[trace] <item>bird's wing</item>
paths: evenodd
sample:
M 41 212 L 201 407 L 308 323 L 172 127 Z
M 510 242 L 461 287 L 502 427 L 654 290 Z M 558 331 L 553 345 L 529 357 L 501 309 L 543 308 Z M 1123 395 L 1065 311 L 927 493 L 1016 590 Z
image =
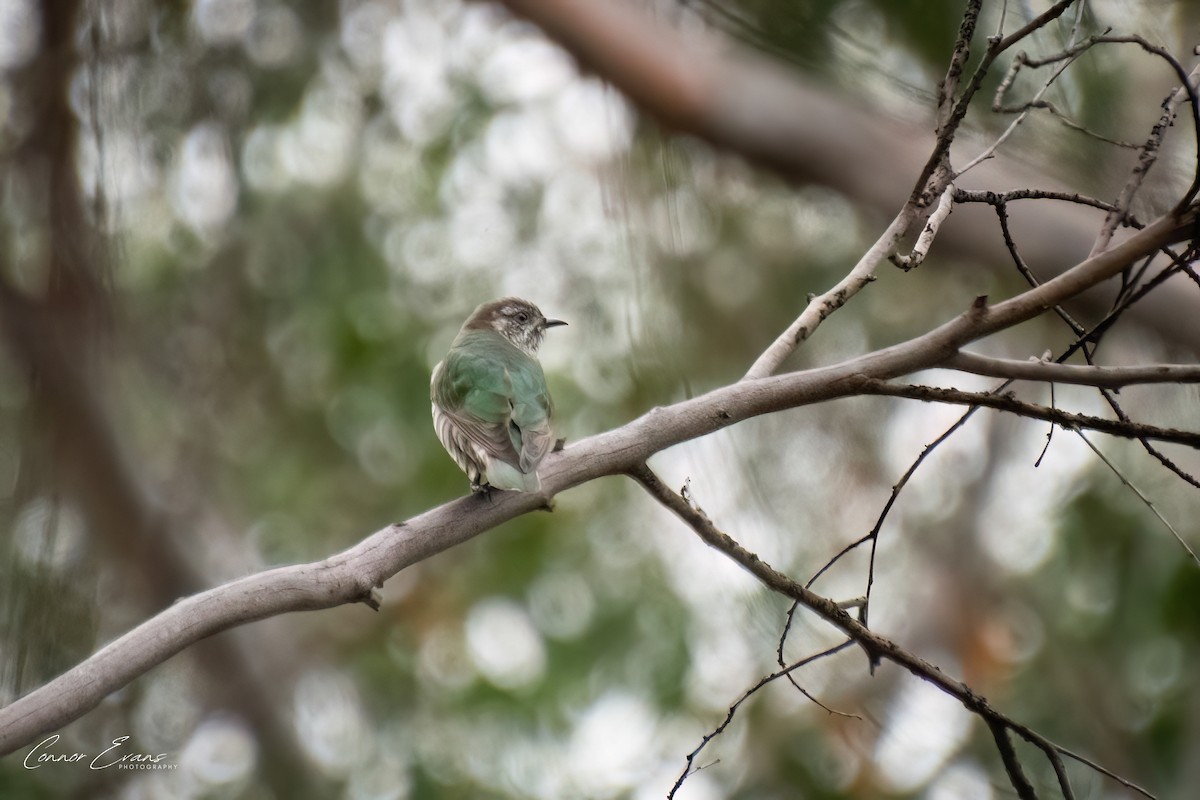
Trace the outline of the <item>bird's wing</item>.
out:
M 527 358 L 509 371 L 514 388 L 514 400 L 510 427 L 515 433 L 514 445 L 519 452 L 519 469 L 525 473 L 533 472 L 552 448 L 555 440 L 551 425 L 553 410 L 543 371 L 535 359 Z
M 552 407 L 543 372 L 539 363 L 502 340 L 494 341 L 490 338 L 473 342 L 470 348 L 454 348 L 444 361 L 433 387 L 434 400 L 470 441 L 493 458 L 506 462 L 526 474 L 533 472 L 553 446 L 554 438 L 551 426 Z
M 507 370 L 500 362 L 486 354 L 476 355 L 455 347 L 442 364 L 433 386 L 433 400 L 471 443 L 489 456 L 517 467 L 521 461 L 519 436 L 516 443 L 512 434 L 513 386 Z

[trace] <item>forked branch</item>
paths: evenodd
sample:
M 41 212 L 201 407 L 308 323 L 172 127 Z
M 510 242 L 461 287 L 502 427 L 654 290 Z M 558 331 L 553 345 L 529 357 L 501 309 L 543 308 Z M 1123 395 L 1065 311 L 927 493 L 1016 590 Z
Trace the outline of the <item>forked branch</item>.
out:
M 657 501 L 687 524 L 705 543 L 728 557 L 751 574 L 769 589 L 794 600 L 843 633 L 861 647 L 871 663 L 887 661 L 932 684 L 956 699 L 969 711 L 977 715 L 993 728 L 1015 733 L 1047 754 L 1055 770 L 1064 798 L 1074 796 L 1065 772 L 1061 767 L 1061 755 L 1076 755 L 997 710 L 984 698 L 964 683 L 949 676 L 937 667 L 868 628 L 850 615 L 831 599 L 819 595 L 775 569 L 716 526 L 700 508 L 666 486 L 647 465 L 639 464 L 629 474 Z M 1129 781 L 1088 761 L 1083 761 L 1105 775 L 1149 798 L 1153 795 Z M 1018 792 L 1023 790 L 1005 757 L 1005 764 Z M 676 787 L 688 776 L 686 769 Z

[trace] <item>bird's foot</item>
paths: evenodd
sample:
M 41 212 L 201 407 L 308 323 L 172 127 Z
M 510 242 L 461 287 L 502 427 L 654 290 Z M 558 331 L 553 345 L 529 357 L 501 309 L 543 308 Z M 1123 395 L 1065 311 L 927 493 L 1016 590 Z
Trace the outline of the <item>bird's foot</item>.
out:
M 565 437 L 557 439 L 552 449 L 552 452 L 559 452 L 563 450 L 567 441 Z
M 490 484 L 484 483 L 476 483 L 472 482 L 471 487 L 473 495 L 481 497 L 486 501 L 491 502 L 494 489 Z

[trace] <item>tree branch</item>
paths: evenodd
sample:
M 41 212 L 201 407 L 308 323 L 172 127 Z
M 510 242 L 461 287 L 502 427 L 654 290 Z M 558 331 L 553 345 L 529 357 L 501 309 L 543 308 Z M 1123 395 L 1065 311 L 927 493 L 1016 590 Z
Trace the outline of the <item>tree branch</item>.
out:
M 1076 0 L 1060 0 L 1044 12 L 1007 37 L 990 39 L 987 48 L 958 99 L 954 101 L 944 120 L 939 119 L 937 140 L 931 154 L 926 162 L 910 196 L 910 201 L 917 202 L 926 189 L 926 184 L 939 168 L 947 166 L 950 147 L 965 116 L 975 93 L 979 90 L 991 65 L 1000 54 L 1037 30 L 1045 26 L 1063 14 Z M 970 0 L 965 17 L 969 17 L 973 10 L 978 4 Z
M 773 681 L 785 676 L 794 681 L 793 672 L 813 662 L 840 652 L 853 644 L 853 640 L 846 640 L 840 644 L 795 662 L 761 678 L 756 684 L 744 692 L 729 708 L 725 718 L 716 728 L 704 736 L 698 746 L 687 755 L 684 769 L 667 795 L 668 800 L 673 800 L 685 780 L 698 769 L 694 767 L 695 759 L 709 742 L 721 734 L 733 720 L 738 708 L 754 694 Z
M 1193 82 L 1194 73 L 1190 76 L 1179 60 L 1166 49 L 1152 43 L 1140 35 L 1109 35 L 1105 34 L 1091 37 L 1058 53 L 1042 59 L 1024 58 L 1025 63 L 1035 67 L 1069 58 L 1097 44 L 1136 44 L 1145 51 L 1164 60 L 1175 74 L 1180 83 L 1178 90 L 1163 103 L 1163 115 L 1143 149 L 1132 185 L 1126 188 L 1131 192 L 1136 192 L 1141 179 L 1136 173 L 1147 171 L 1156 159 L 1156 152 L 1163 133 L 1174 117 L 1175 110 L 1185 94 L 1188 99 L 1191 112 L 1196 164 L 1191 184 L 1177 204 L 1176 211 L 1181 210 L 1190 204 L 1200 190 L 1200 96 Z
M 714 525 L 704 512 L 670 489 L 643 463 L 630 470 L 630 474 L 656 500 L 686 523 L 705 543 L 723 553 L 749 572 L 768 588 L 798 602 L 844 633 L 862 647 L 871 662 L 891 661 L 915 676 L 932 684 L 957 700 L 969 711 L 978 715 L 988 724 L 1017 734 L 1046 753 L 1055 769 L 1065 798 L 1074 797 L 1057 754 L 1075 755 L 1025 726 L 1016 722 L 991 706 L 988 701 L 965 684 L 948 676 L 936 666 L 905 650 L 890 640 L 875 633 L 849 615 L 834 601 L 817 594 L 773 568 Z M 1141 788 L 1105 769 L 1098 769 L 1101 773 L 1148 797 L 1154 797 Z
M 913 205 L 907 203 L 885 231 L 864 254 L 850 272 L 828 291 L 811 299 L 800 315 L 758 358 L 742 379 L 754 380 L 774 374 L 791 353 L 805 341 L 825 319 L 840 308 L 864 287 L 875 280 L 875 269 L 899 243 L 917 217 L 918 209 Z
M 929 217 L 910 254 L 906 256 L 894 254 L 890 258 L 891 262 L 906 272 L 916 268 L 923 262 L 942 224 L 949 216 L 953 209 L 953 202 L 954 188 L 953 184 L 948 184 L 942 192 L 937 206 L 934 211 Z
M 960 352 L 939 366 L 979 375 L 1000 378 L 1054 382 L 1114 389 L 1137 384 L 1172 383 L 1200 383 L 1200 364 L 1165 364 L 1121 367 L 1070 365 L 1032 359 L 1026 361 L 990 357 L 967 352 Z
M 1054 423 L 1071 430 L 1089 429 L 1125 438 L 1137 439 L 1142 437 L 1200 448 L 1200 432 L 1195 432 L 1077 414 L 1022 401 L 1009 394 L 995 394 L 908 384 L 894 384 L 876 380 L 866 380 L 857 389 L 863 394 L 873 394 L 963 405 L 982 406 Z
M 1003 724 L 993 720 L 988 720 L 987 724 L 995 741 L 1007 774 L 1018 795 L 1021 800 L 1037 800 L 1037 794 L 1025 775 L 1010 738 L 1008 729 Z M 1073 794 L 1068 783 L 1063 796 L 1069 800 L 1073 800 Z

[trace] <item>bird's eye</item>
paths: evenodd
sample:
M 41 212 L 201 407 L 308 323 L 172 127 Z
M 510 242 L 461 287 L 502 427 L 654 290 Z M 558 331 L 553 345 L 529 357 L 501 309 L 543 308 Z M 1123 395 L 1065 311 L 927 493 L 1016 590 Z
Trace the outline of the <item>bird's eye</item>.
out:
M 529 319 L 529 315 L 525 312 L 521 312 L 516 315 L 517 321 L 521 323 L 527 323 Z

